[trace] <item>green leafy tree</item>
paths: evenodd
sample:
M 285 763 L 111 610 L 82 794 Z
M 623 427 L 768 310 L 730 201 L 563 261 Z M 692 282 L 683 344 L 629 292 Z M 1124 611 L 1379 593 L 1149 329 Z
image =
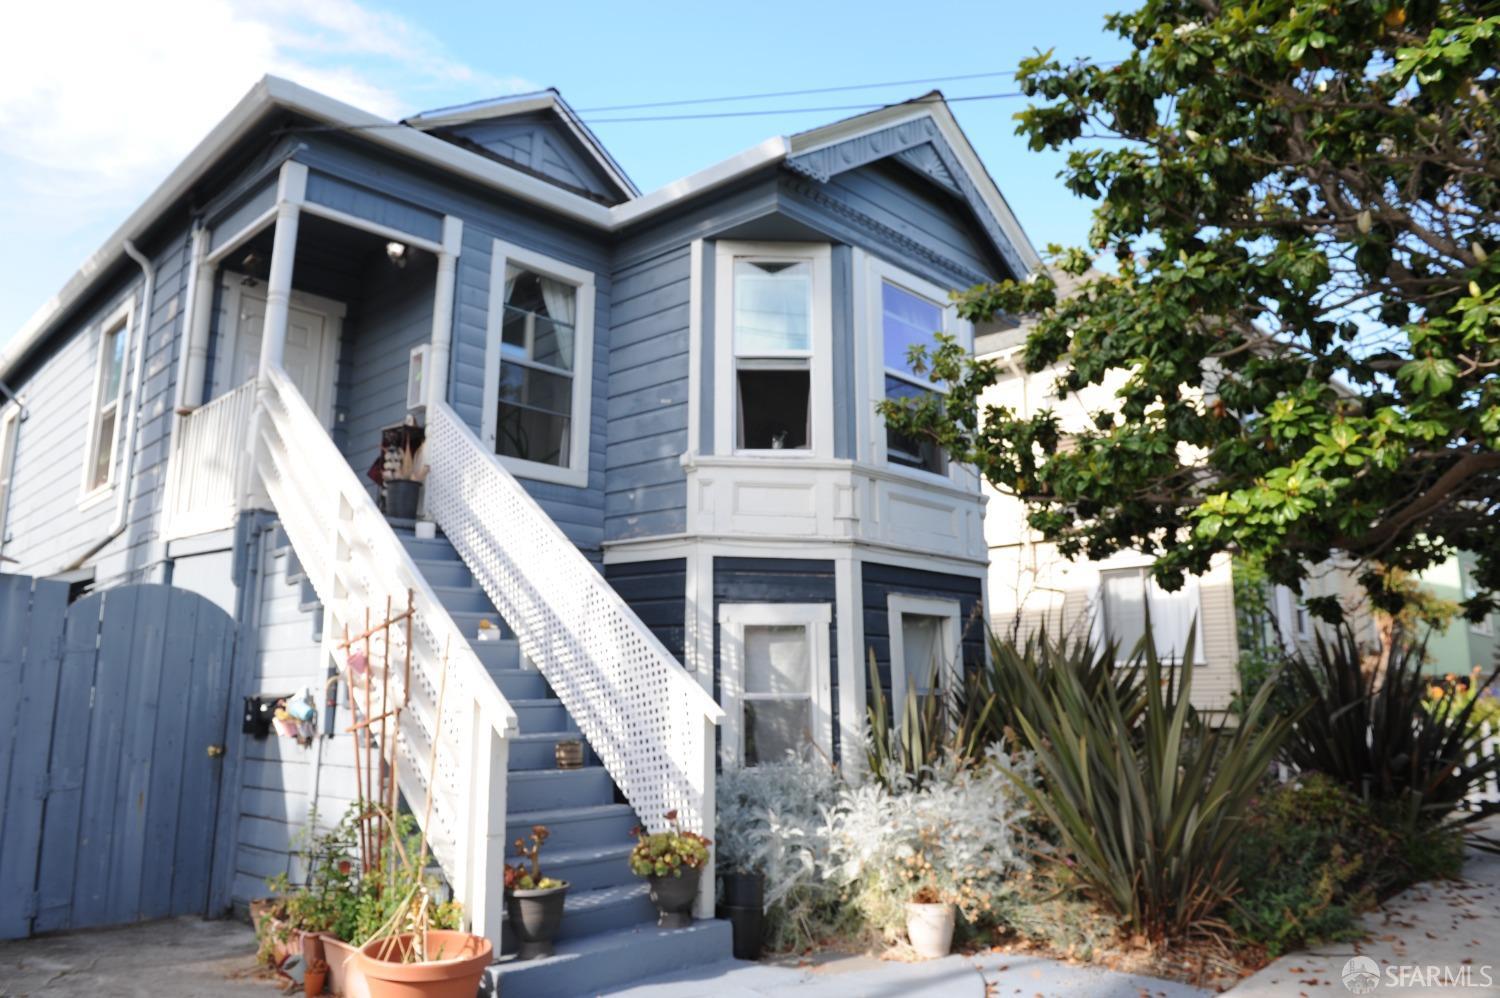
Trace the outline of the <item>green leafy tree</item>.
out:
M 1065 436 L 1052 409 L 1026 415 L 980 402 L 999 372 L 943 338 L 916 358 L 951 389 L 945 397 L 884 406 L 890 423 L 929 436 L 1029 506 L 1029 522 L 1069 556 L 1102 557 L 1126 547 L 1156 554 L 1158 578 L 1170 588 L 1226 550 L 1262 564 L 1269 581 L 1299 587 L 1309 565 L 1339 550 L 1357 561 L 1374 604 L 1395 610 L 1405 597 L 1385 580 L 1391 570 L 1420 571 L 1450 545 L 1476 551 L 1481 593 L 1464 606 L 1477 619 L 1500 590 L 1500 82 L 1500 7 L 1496 3 L 1424 0 L 1151 0 L 1106 22 L 1135 48 L 1118 65 L 1062 64 L 1047 53 L 1023 62 L 1019 79 L 1033 103 L 1016 117 L 1033 149 L 1069 149 L 1063 177 L 1069 190 L 1098 202 L 1087 248 L 1050 248 L 1052 271 L 970 289 L 959 297 L 964 318 L 1029 317 L 1023 363 L 1034 372 L 1057 366 L 1059 400 L 1101 384 L 1107 372 L 1124 369 L 1129 378 L 1086 432 Z M 1325 618 L 1337 615 L 1330 599 L 1312 608 Z

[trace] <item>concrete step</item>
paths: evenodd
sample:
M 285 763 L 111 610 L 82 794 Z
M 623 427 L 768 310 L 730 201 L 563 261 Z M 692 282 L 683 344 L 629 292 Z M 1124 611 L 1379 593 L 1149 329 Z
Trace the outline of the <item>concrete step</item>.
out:
M 513 773 L 532 770 L 551 770 L 556 768 L 555 750 L 557 742 L 563 738 L 580 737 L 576 735 L 544 732 L 533 734 L 520 734 L 510 739 L 509 756 L 509 770 Z M 599 759 L 585 741 L 584 750 L 585 766 L 599 765 Z
M 696 921 L 688 928 L 676 930 L 658 929 L 653 919 L 637 925 L 597 935 L 560 940 L 552 957 L 522 962 L 504 959 L 487 970 L 481 993 L 503 994 L 505 998 L 581 998 L 657 976 L 730 958 L 732 950 L 732 933 L 728 921 L 713 919 Z
M 530 811 L 602 805 L 614 803 L 614 785 L 607 772 L 601 766 L 585 767 L 573 770 L 545 769 L 513 771 L 509 774 L 507 794 L 508 808 L 513 811 Z
M 506 627 L 499 613 L 492 609 L 485 611 L 460 610 L 456 611 L 450 609 L 449 614 L 463 635 L 473 644 L 479 644 L 478 636 L 481 620 L 487 620 L 492 629 L 496 629 L 502 638 L 512 636 Z
M 547 826 L 551 835 L 544 849 L 558 851 L 582 847 L 615 845 L 632 842 L 631 831 L 640 824 L 632 808 L 625 804 L 608 804 L 599 806 L 526 811 L 511 809 L 507 815 L 506 838 L 508 842 L 529 836 L 533 827 L 538 824 Z
M 462 562 L 443 559 L 414 559 L 419 570 L 433 587 L 468 587 L 473 585 L 473 576 Z
M 634 844 L 632 840 L 618 845 L 596 846 L 554 851 L 549 842 L 542 854 L 542 868 L 545 875 L 555 877 L 570 884 L 570 891 L 584 892 L 619 886 L 637 880 L 628 868 L 628 856 Z
M 561 734 L 565 732 L 576 732 L 576 727 L 558 699 L 538 699 L 536 700 L 510 700 L 510 704 L 517 714 L 519 729 L 522 733 L 535 734 L 554 732 Z
M 494 618 L 493 623 L 499 623 L 499 615 L 487 595 L 476 586 L 457 587 L 436 585 L 429 580 L 429 584 L 433 585 L 433 590 L 439 601 L 450 613 L 461 612 L 475 612 L 491 614 Z
M 551 697 L 550 690 L 541 674 L 533 670 L 510 667 L 488 669 L 489 674 L 499 687 L 508 700 L 529 700 L 546 699 Z M 519 658 L 518 649 L 515 658 Z
M 649 887 L 646 881 L 632 876 L 626 868 L 623 882 L 592 890 L 570 890 L 565 902 L 564 913 L 557 940 L 575 939 L 608 931 L 622 929 L 644 922 L 654 922 L 656 918 L 655 908 L 648 895 Z
M 441 535 L 430 539 L 420 539 L 410 532 L 398 530 L 395 534 L 415 561 L 445 561 L 462 563 L 458 554 L 449 541 Z

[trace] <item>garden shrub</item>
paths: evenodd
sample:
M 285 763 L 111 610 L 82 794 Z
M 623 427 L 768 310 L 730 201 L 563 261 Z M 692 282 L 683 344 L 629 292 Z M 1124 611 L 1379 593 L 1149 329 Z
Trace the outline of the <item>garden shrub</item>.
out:
M 1023 762 L 1018 769 L 999 744 L 990 746 L 981 763 L 967 767 L 950 758 L 920 780 L 897 780 L 892 789 L 875 780 L 842 790 L 829 822 L 833 877 L 841 886 L 866 927 L 892 938 L 905 931 L 905 902 L 915 899 L 951 901 L 971 925 L 996 919 L 994 905 L 1012 874 L 1024 866 L 1017 827 L 1026 814 L 1022 790 L 1031 775 Z
M 1035 669 L 1020 655 L 999 660 L 1015 693 L 1017 722 L 1036 758 L 1038 783 L 1023 786 L 1037 810 L 1049 820 L 1058 838 L 1055 860 L 1071 862 L 1091 897 L 1120 917 L 1124 927 L 1154 942 L 1225 930 L 1216 915 L 1237 886 L 1232 854 L 1245 810 L 1257 791 L 1292 721 L 1268 715 L 1269 686 L 1263 687 L 1236 722 L 1204 720 L 1191 705 L 1193 641 L 1190 636 L 1180 666 L 1165 666 L 1147 641 L 1137 650 L 1138 684 L 1126 687 L 1071 668 Z
M 1500 770 L 1500 756 L 1479 753 L 1480 733 L 1473 721 L 1479 697 L 1431 697 L 1431 678 L 1424 673 L 1424 646 L 1395 631 L 1391 652 L 1383 669 L 1372 668 L 1349 628 L 1343 626 L 1331 643 L 1318 634 L 1313 654 L 1289 659 L 1286 675 L 1306 707 L 1285 747 L 1285 760 L 1302 772 L 1322 771 L 1371 804 L 1384 819 L 1398 824 L 1404 836 L 1419 836 L 1423 829 L 1474 822 L 1500 809 L 1495 803 L 1459 811 L 1470 791 Z M 1494 684 L 1496 672 L 1474 684 L 1476 689 Z
M 789 756 L 785 761 L 725 770 L 719 778 L 716 794 L 716 856 L 721 871 L 754 871 L 763 874 L 766 911 L 766 946 L 773 950 L 802 950 L 854 930 L 854 919 L 835 885 L 829 881 L 829 813 L 837 803 L 842 784 L 836 770 L 821 758 L 808 759 Z
M 1367 804 L 1325 775 L 1311 774 L 1297 782 L 1276 787 L 1257 800 L 1249 810 L 1234 853 L 1242 887 L 1231 903 L 1228 921 L 1241 941 L 1264 946 L 1271 956 L 1312 943 L 1348 940 L 1361 936 L 1358 917 L 1401 877 L 1391 862 L 1397 841 Z

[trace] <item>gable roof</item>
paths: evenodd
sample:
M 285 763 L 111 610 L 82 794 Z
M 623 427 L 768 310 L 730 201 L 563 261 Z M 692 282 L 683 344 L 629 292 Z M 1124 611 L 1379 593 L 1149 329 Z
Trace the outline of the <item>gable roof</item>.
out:
M 426 132 L 541 113 L 554 117 L 588 155 L 597 167 L 616 187 L 622 200 L 637 198 L 642 194 L 619 164 L 555 89 L 551 88 L 541 91 L 503 96 L 425 112 L 402 119 L 401 123 Z
M 926 117 L 949 147 L 951 158 L 940 157 L 948 180 L 957 185 L 977 212 L 987 213 L 993 222 L 984 228 L 1003 256 L 1019 261 L 1018 273 L 1028 273 L 1041 266 L 1040 259 L 938 91 L 787 137 L 777 136 L 697 172 L 610 207 L 516 168 L 431 135 L 421 127 L 452 116 L 494 116 L 497 103 L 513 114 L 529 101 L 539 101 L 571 120 L 610 163 L 598 142 L 553 91 L 429 112 L 404 122 L 391 121 L 281 78 L 267 75 L 256 84 L 0 351 L 0 379 L 6 378 L 125 255 L 125 244 L 141 238 L 174 205 L 182 201 L 210 172 L 221 157 L 278 113 L 295 113 L 388 150 L 550 210 L 563 217 L 608 233 L 619 231 L 681 203 L 775 164 L 808 172 L 817 152 Z M 929 162 L 927 153 L 913 146 L 900 150 L 911 161 Z

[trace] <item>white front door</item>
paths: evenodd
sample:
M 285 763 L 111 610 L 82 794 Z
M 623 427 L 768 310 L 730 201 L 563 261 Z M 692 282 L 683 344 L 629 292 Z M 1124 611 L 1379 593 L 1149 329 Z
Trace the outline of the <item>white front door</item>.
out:
M 800 753 L 813 746 L 831 757 L 831 690 L 829 637 L 832 606 L 827 603 L 802 604 L 725 604 L 720 607 L 721 643 L 721 689 L 726 718 L 722 743 L 723 762 L 727 765 L 752 765 L 783 760 L 789 751 Z
M 294 292 L 288 315 L 288 323 L 282 366 L 314 412 L 331 430 L 335 387 L 336 346 L 344 307 L 340 303 Z M 264 286 L 246 287 L 232 279 L 226 284 L 226 311 L 232 320 L 227 377 L 217 379 L 219 392 L 231 390 L 255 376 L 258 371 L 266 306 Z

